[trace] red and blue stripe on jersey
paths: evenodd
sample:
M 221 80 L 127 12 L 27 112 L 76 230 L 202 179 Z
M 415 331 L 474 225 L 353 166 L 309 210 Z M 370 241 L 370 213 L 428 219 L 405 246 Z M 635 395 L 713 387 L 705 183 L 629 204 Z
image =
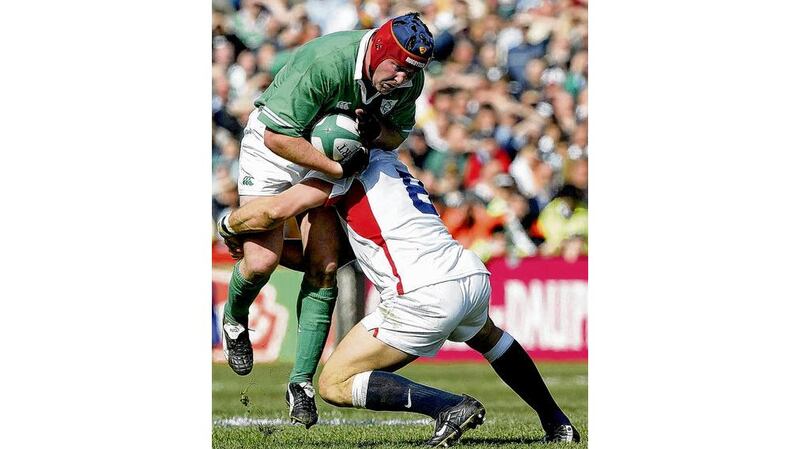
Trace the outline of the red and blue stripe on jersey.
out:
M 397 279 L 396 291 L 398 295 L 402 295 L 404 292 L 401 278 L 398 272 L 390 251 L 382 234 L 380 226 L 376 218 L 363 185 L 357 177 L 348 191 L 343 197 L 337 198 L 336 205 L 339 215 L 345 219 L 351 229 L 359 235 L 373 242 L 382 249 L 394 275 Z

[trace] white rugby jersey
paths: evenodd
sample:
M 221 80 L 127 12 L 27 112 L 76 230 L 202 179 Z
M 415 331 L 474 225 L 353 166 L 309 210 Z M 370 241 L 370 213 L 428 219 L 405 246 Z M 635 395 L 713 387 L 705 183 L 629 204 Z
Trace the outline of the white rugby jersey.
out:
M 477 273 L 490 273 L 475 254 L 465 248 L 451 236 L 435 210 L 422 183 L 408 173 L 406 166 L 399 161 L 394 151 L 373 150 L 371 154 L 369 166 L 359 176 L 334 181 L 318 172 L 313 172 L 308 175 L 334 183 L 327 205 L 334 205 L 347 233 L 356 258 L 365 274 L 378 290 L 393 289 L 400 295 L 424 286 L 455 279 Z

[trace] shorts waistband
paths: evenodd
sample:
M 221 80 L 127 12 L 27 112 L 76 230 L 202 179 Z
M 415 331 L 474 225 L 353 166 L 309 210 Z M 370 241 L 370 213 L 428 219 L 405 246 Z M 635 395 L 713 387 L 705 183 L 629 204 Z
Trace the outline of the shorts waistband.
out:
M 254 110 L 249 116 L 247 126 L 248 127 L 257 131 L 262 135 L 267 126 L 258 118 L 262 113 L 260 107 Z

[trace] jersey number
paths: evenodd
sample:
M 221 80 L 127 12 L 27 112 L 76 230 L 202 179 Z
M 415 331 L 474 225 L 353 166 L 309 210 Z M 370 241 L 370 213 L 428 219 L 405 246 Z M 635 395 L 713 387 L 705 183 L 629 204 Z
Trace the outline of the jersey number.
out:
M 413 177 L 408 173 L 398 170 L 399 175 L 400 175 L 414 206 L 421 212 L 438 216 L 438 214 L 432 203 L 430 202 L 429 195 L 420 181 Z

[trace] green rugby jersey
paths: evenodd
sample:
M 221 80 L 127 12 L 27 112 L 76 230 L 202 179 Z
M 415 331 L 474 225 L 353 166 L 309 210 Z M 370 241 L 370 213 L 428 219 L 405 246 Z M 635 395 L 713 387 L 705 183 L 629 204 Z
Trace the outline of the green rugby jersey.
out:
M 369 38 L 376 30 L 359 30 L 338 32 L 317 38 L 298 48 L 267 89 L 255 102 L 255 106 L 260 109 L 259 119 L 273 132 L 294 137 L 308 137 L 313 124 L 324 114 L 343 111 L 353 114 L 356 108 L 375 111 L 386 117 L 405 138 L 411 130 L 415 122 L 415 101 L 422 91 L 424 75 L 420 70 L 413 77 L 390 93 L 384 96 L 376 93 L 367 99 L 366 83 L 370 81 L 362 78 L 362 68 Z

